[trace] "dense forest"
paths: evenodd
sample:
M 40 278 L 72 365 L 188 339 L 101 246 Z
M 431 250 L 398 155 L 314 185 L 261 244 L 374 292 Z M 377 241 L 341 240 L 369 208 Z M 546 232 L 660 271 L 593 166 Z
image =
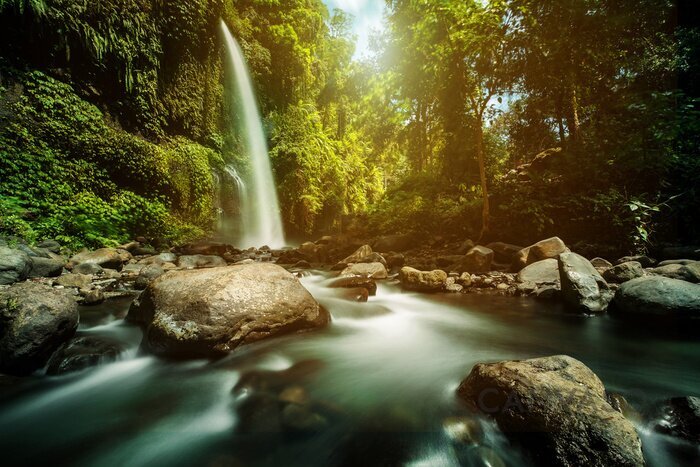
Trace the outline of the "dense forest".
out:
M 0 5 L 0 152 L 0 232 L 34 241 L 53 237 L 74 247 L 119 244 L 139 234 L 169 244 L 206 236 L 216 228 L 215 174 L 227 162 L 246 167 L 223 95 L 223 52 L 218 23 L 222 17 L 242 44 L 259 94 L 286 230 L 297 236 L 345 231 L 362 235 L 403 232 L 426 238 L 436 235 L 505 240 L 525 244 L 555 233 L 574 243 L 603 245 L 615 252 L 643 251 L 658 244 L 688 242 L 698 237 L 700 157 L 697 144 L 700 133 L 698 70 L 699 31 L 690 16 L 668 0 L 618 0 L 386 1 L 386 29 L 373 38 L 373 54 L 355 60 L 350 16 L 341 10 L 330 11 L 320 0 L 73 1 L 69 0 L 1 0 Z

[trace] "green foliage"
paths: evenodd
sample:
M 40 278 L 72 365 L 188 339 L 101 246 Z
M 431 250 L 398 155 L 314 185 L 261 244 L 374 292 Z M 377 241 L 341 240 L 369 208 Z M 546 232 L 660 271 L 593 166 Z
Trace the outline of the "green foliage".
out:
M 41 238 L 56 238 L 72 246 L 98 246 L 123 242 L 136 235 L 144 235 L 170 241 L 178 240 L 179 234 L 190 236 L 198 229 L 193 226 L 207 227 L 213 219 L 214 205 L 211 166 L 221 164 L 219 154 L 185 139 L 176 139 L 163 146 L 158 146 L 108 125 L 100 111 L 77 96 L 71 87 L 39 72 L 21 73 L 9 70 L 4 100 L 12 103 L 8 112 L 2 119 L 3 129 L 0 133 L 0 176 L 3 180 L 0 195 L 12 201 L 3 203 L 2 231 L 19 234 L 30 240 Z M 193 224 L 190 228 L 173 214 Z M 10 89 L 22 89 L 11 95 Z

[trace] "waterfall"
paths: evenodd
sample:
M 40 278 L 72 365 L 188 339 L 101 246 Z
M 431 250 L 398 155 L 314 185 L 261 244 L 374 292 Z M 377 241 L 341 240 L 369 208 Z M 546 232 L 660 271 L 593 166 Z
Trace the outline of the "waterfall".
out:
M 241 137 L 244 149 L 250 165 L 250 176 L 247 184 L 232 167 L 227 167 L 226 171 L 233 179 L 238 186 L 240 197 L 240 233 L 239 246 L 246 247 L 267 245 L 273 247 L 281 247 L 285 245 L 285 241 L 275 184 L 273 178 L 268 152 L 268 148 L 256 99 L 242 50 L 223 20 L 221 24 L 229 57 L 227 67 L 231 88 L 236 89 L 238 119 L 241 123 Z

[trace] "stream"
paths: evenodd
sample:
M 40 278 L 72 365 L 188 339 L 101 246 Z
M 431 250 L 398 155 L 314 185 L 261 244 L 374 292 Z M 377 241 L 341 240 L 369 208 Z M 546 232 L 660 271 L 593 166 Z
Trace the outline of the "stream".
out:
M 55 377 L 35 376 L 0 394 L 0 451 L 3 465 L 160 466 L 352 466 L 367 465 L 444 466 L 484 466 L 527 465 L 525 457 L 503 437 L 491 422 L 474 416 L 454 397 L 455 388 L 477 362 L 567 354 L 582 361 L 598 374 L 609 391 L 621 393 L 640 412 L 666 397 L 700 394 L 700 344 L 693 329 L 642 326 L 608 317 L 588 317 L 566 314 L 559 305 L 528 299 L 477 294 L 425 295 L 404 292 L 391 283 L 380 283 L 377 295 L 364 304 L 341 298 L 342 290 L 326 288 L 330 275 L 316 271 L 302 278 L 302 282 L 333 317 L 332 325 L 323 331 L 274 339 L 243 347 L 222 360 L 167 361 L 140 352 L 141 329 L 123 321 L 131 299 L 113 300 L 97 307 L 82 308 L 79 334 L 104 336 L 121 343 L 125 349 L 119 361 L 82 372 Z M 258 389 L 276 387 L 299 391 L 323 411 L 326 425 L 314 434 L 277 430 L 266 416 L 276 417 L 277 403 L 266 404 Z M 680 457 L 678 442 L 637 422 L 648 466 L 666 466 L 687 463 L 687 457 Z M 478 426 L 477 443 L 470 445 L 453 441 L 453 426 L 459 420 Z

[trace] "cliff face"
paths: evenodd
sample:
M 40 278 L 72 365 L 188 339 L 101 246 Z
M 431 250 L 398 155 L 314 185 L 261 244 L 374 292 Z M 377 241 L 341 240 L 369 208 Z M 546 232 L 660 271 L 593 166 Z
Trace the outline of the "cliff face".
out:
M 0 56 L 0 179 L 0 232 L 29 238 L 60 237 L 70 245 L 95 245 L 125 240 L 137 234 L 171 241 L 204 234 L 214 216 L 214 186 L 211 172 L 222 164 L 223 105 L 222 66 L 216 25 L 223 9 L 218 1 L 178 2 L 111 0 L 97 2 L 0 0 L 0 41 L 4 44 Z

